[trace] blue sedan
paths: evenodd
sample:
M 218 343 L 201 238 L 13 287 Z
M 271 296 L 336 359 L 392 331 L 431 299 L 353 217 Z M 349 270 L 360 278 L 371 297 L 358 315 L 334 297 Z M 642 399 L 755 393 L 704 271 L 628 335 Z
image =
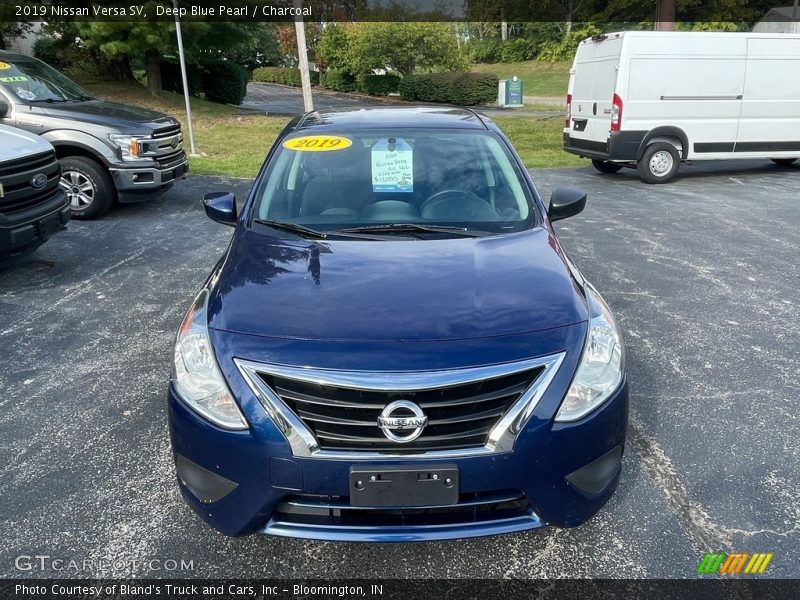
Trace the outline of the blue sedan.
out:
M 619 478 L 627 424 L 628 395 L 622 338 L 606 302 L 564 253 L 551 222 L 578 214 L 587 203 L 584 191 L 559 187 L 546 207 L 510 142 L 488 118 L 471 110 L 424 107 L 312 112 L 293 119 L 274 143 L 241 211 L 231 193 L 209 193 L 203 201 L 208 217 L 235 228 L 230 245 L 192 303 L 178 331 L 168 395 L 170 432 L 178 482 L 185 500 L 207 524 L 228 535 L 261 534 L 343 541 L 419 541 L 499 534 L 546 526 L 573 527 L 593 516 L 612 495 Z

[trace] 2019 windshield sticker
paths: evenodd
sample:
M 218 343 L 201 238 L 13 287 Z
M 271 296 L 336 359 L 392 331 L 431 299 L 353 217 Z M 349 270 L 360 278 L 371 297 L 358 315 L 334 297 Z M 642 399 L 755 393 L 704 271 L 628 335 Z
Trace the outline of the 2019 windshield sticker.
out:
M 13 83 L 24 82 L 28 81 L 28 78 L 24 76 L 6 76 L 4 77 L 0 77 L 0 82 L 9 83 Z
M 371 155 L 372 186 L 374 192 L 413 192 L 413 150 L 404 139 L 391 137 L 379 140 L 372 146 Z
M 342 150 L 352 146 L 352 140 L 346 137 L 329 135 L 315 135 L 313 136 L 307 136 L 299 137 L 288 140 L 283 143 L 283 147 L 287 149 L 308 152 L 320 152 Z

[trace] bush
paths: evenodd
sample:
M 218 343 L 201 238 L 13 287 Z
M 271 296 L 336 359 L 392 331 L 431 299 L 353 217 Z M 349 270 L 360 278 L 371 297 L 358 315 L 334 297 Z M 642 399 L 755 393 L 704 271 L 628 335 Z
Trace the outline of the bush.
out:
M 386 96 L 392 93 L 398 92 L 401 77 L 395 73 L 387 73 L 384 75 L 362 75 L 357 78 L 357 88 L 360 92 L 375 96 Z
M 523 38 L 518 38 L 505 42 L 502 46 L 500 57 L 501 62 L 507 63 L 518 62 L 534 59 L 537 55 L 538 45 L 534 40 Z
M 240 105 L 246 94 L 247 82 L 247 71 L 233 62 L 221 60 L 207 63 L 204 70 L 202 82 L 202 88 L 207 100 L 227 104 Z
M 329 69 L 321 76 L 321 82 L 325 87 L 336 91 L 345 92 L 351 92 L 356 90 L 356 79 L 354 75 L 347 70 Z
M 183 94 L 183 86 L 180 65 L 177 63 L 169 61 L 162 61 L 161 66 L 162 88 L 168 91 L 176 93 Z M 202 89 L 203 79 L 203 70 L 201 66 L 190 63 L 186 63 L 187 74 L 187 78 L 190 96 L 199 96 Z
M 402 79 L 399 86 L 400 95 L 405 99 L 417 101 L 440 102 L 464 106 L 468 106 L 492 102 L 497 98 L 498 88 L 498 77 L 493 75 L 478 73 L 468 73 L 446 72 L 441 73 L 410 75 Z
M 537 59 L 539 61 L 547 61 L 551 62 L 564 61 L 569 61 L 574 58 L 577 48 L 581 41 L 587 38 L 601 33 L 601 30 L 593 24 L 588 24 L 572 31 L 566 39 L 558 42 L 546 42 L 541 45 Z
M 502 42 L 497 39 L 486 39 L 480 40 L 477 39 L 469 41 L 466 47 L 469 55 L 474 63 L 496 63 L 501 61 Z
M 301 87 L 301 77 L 300 70 L 296 68 L 268 67 L 263 67 L 254 70 L 252 74 L 252 80 L 260 82 L 282 84 L 297 87 Z M 310 73 L 311 85 L 318 85 L 320 80 L 320 73 L 312 70 Z

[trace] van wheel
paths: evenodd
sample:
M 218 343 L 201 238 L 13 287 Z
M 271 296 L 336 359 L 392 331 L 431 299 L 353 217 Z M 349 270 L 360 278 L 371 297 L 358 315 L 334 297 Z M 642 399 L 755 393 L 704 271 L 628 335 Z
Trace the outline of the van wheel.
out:
M 799 159 L 796 158 L 783 158 L 779 159 L 770 159 L 776 164 L 782 166 L 787 166 L 791 165 Z
M 622 169 L 622 165 L 617 164 L 609 161 L 600 160 L 596 159 L 592 159 L 592 164 L 594 168 L 600 172 L 605 173 L 612 174 L 617 172 Z
M 665 183 L 671 180 L 676 174 L 680 165 L 681 159 L 677 149 L 672 144 L 665 142 L 657 142 L 647 146 L 637 166 L 640 177 L 646 182 L 654 184 Z
M 62 170 L 60 186 L 65 192 L 70 201 L 72 218 L 88 220 L 102 216 L 110 209 L 114 198 L 114 187 L 108 172 L 96 162 L 90 159 L 74 156 L 69 156 L 59 160 Z

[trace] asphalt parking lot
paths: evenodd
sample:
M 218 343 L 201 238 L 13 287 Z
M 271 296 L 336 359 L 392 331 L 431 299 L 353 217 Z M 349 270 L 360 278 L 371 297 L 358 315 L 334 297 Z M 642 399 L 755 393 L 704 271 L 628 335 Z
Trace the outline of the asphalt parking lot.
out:
M 100 222 L 76 222 L 25 260 L 0 271 L 0 495 L 0 576 L 161 576 L 144 565 L 117 570 L 71 571 L 17 571 L 16 556 L 42 554 L 72 560 L 193 560 L 194 570 L 170 575 L 205 577 L 691 577 L 704 553 L 709 550 L 774 552 L 766 577 L 800 577 L 800 400 L 797 395 L 800 360 L 800 166 L 782 168 L 760 162 L 688 166 L 680 179 L 666 186 L 646 186 L 630 171 L 601 176 L 590 168 L 533 172 L 544 197 L 559 184 L 588 188 L 590 204 L 582 215 L 558 224 L 559 238 L 577 264 L 605 295 L 624 330 L 631 387 L 631 423 L 620 488 L 605 509 L 585 525 L 571 530 L 547 529 L 493 538 L 406 545 L 339 544 L 253 537 L 230 540 L 210 530 L 182 503 L 174 480 L 166 424 L 165 396 L 174 332 L 191 298 L 227 244 L 231 230 L 206 219 L 198 199 L 206 191 L 231 189 L 244 198 L 249 181 L 192 176 L 162 197 L 146 204 L 119 207 Z

